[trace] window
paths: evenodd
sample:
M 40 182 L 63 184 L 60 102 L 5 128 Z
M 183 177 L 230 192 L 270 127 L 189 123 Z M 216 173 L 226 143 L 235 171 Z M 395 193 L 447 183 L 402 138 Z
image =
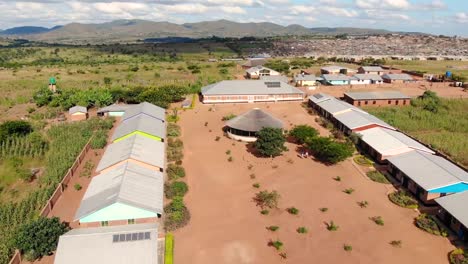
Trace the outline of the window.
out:
M 128 219 L 128 224 L 135 224 L 135 219 Z
M 403 103 L 403 105 L 406 105 L 406 100 L 404 100 Z
M 388 104 L 391 104 L 391 100 L 388 100 Z
M 396 100 L 395 103 L 397 106 L 399 104 L 399 100 Z
M 361 102 L 359 100 L 358 105 L 359 106 L 361 106 Z
M 373 102 L 374 106 L 376 103 L 375 99 Z
M 108 221 L 101 221 L 101 226 L 108 226 L 109 225 Z
M 369 104 L 368 103 L 368 101 L 365 101 L 365 105 Z

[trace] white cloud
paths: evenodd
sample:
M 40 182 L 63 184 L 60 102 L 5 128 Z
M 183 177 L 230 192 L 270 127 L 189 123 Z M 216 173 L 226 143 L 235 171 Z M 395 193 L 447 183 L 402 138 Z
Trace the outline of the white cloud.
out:
M 455 14 L 455 21 L 458 23 L 468 23 L 468 13 L 462 12 Z
M 409 9 L 411 5 L 409 1 L 407 0 L 355 0 L 355 3 L 357 7 L 365 9 Z
M 313 6 L 299 5 L 295 5 L 297 6 L 292 6 L 290 9 L 290 13 L 294 15 L 303 15 L 314 16 L 318 14 L 326 14 L 334 16 L 349 17 L 354 17 L 358 16 L 358 12 L 356 10 L 337 7 L 329 6 L 321 6 L 320 8 L 316 8 Z

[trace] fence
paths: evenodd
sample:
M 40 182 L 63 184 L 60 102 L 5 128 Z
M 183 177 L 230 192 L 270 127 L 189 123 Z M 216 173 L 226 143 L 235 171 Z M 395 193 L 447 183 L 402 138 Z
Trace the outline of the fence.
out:
M 47 217 L 54 207 L 56 203 L 63 193 L 71 179 L 75 176 L 75 173 L 81 163 L 82 163 L 85 156 L 90 148 L 91 138 L 86 144 L 76 159 L 59 184 L 56 189 L 43 208 L 40 213 L 40 216 Z M 17 249 L 14 254 L 9 263 L 10 264 L 21 264 L 21 254 Z

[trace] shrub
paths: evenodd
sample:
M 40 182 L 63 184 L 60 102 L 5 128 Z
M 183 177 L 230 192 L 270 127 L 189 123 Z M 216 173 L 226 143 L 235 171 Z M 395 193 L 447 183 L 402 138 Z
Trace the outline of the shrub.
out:
M 384 221 L 382 217 L 380 216 L 373 216 L 375 217 L 370 217 L 370 221 L 371 220 L 376 224 L 382 226 L 384 225 Z
M 90 145 L 92 149 L 103 149 L 107 144 L 107 132 L 109 131 L 103 130 L 101 129 L 96 132 L 91 140 Z
M 77 182 L 74 186 L 74 189 L 78 191 L 82 189 L 82 186 L 79 184 Z
M 183 147 L 183 142 L 179 139 L 169 138 L 168 141 L 168 148 L 178 149 L 182 149 Z
M 328 208 L 324 207 L 323 208 L 319 208 L 320 211 L 323 212 L 327 212 L 328 210 Z
M 172 233 L 167 233 L 165 237 L 165 248 L 164 263 L 167 264 L 173 264 L 174 248 L 174 238 Z
M 20 120 L 15 120 L 13 121 L 6 121 L 0 124 L 0 143 L 2 142 L 8 137 L 23 136 L 28 134 L 32 132 L 33 130 L 32 126 L 29 122 Z
M 452 264 L 467 264 L 468 262 L 468 254 L 461 248 L 457 248 L 451 252 L 449 256 L 450 262 Z
M 374 170 L 366 173 L 366 174 L 372 181 L 385 184 L 389 184 L 390 183 L 386 177 L 385 176 L 385 175 L 380 172 L 376 170 Z
M 400 240 L 393 240 L 390 242 L 390 246 L 391 245 L 395 247 L 401 248 L 402 246 L 402 241 Z
M 222 121 L 227 121 L 232 119 L 236 117 L 236 115 L 232 114 L 228 114 L 230 115 L 223 116 Z
M 436 235 L 445 237 L 448 235 L 447 231 L 442 225 L 434 216 L 425 214 L 421 214 L 415 219 L 415 223 L 417 227 L 429 233 Z
M 366 166 L 368 167 L 373 166 L 374 162 L 366 157 L 362 155 L 358 155 L 353 158 L 353 161 L 362 166 Z
M 368 202 L 366 201 L 362 201 L 358 202 L 358 205 L 362 208 L 367 208 L 368 204 Z
M 225 153 L 227 154 L 225 155 L 230 155 L 231 154 L 231 150 L 227 150 Z
M 268 225 L 267 230 L 275 232 L 276 231 L 279 229 L 279 226 L 269 226 Z
M 281 252 L 280 254 L 279 252 L 279 256 L 283 259 L 287 259 L 287 254 L 285 252 Z
M 216 136 L 215 141 L 219 141 L 220 139 L 220 137 L 218 136 Z
M 352 251 L 352 249 L 353 249 L 351 245 L 347 244 L 344 244 L 343 249 L 346 251 Z
M 252 164 L 249 164 L 247 168 L 249 169 L 247 170 L 252 170 L 253 166 Z
M 333 178 L 335 181 L 341 181 L 341 177 L 339 176 L 337 176 Z
M 172 201 L 164 208 L 165 215 L 165 219 L 164 224 L 166 231 L 172 231 L 184 226 L 187 225 L 190 219 L 190 214 L 183 201 L 183 197 L 174 197 Z
M 270 240 L 269 245 L 273 247 L 277 250 L 279 250 L 283 247 L 283 243 L 281 241 L 277 240 L 275 241 L 271 241 Z
M 39 218 L 30 222 L 24 224 L 20 227 L 14 240 L 14 246 L 22 251 L 29 259 L 31 261 L 46 255 L 50 255 L 57 247 L 59 236 L 70 230 L 66 224 L 60 222 L 59 218 L 55 217 L 52 218 L 40 217 Z
M 165 194 L 168 199 L 170 199 L 176 196 L 184 196 L 188 190 L 188 187 L 186 183 L 184 182 L 177 181 L 169 184 L 167 184 L 165 186 Z
M 269 214 L 269 210 L 265 209 L 263 210 L 262 210 L 259 212 L 263 215 L 268 215 Z
M 282 152 L 288 150 L 284 145 L 286 140 L 281 129 L 277 128 L 270 128 L 266 127 L 257 132 L 257 140 L 254 144 L 256 149 L 262 156 L 271 157 L 279 156 Z
M 177 180 L 177 179 L 185 177 L 185 169 L 182 167 L 175 164 L 169 164 L 167 168 L 167 170 L 168 178 L 171 180 Z
M 300 212 L 299 211 L 298 209 L 294 207 L 291 207 L 287 209 L 288 213 L 295 215 L 296 215 Z
M 250 178 L 253 179 L 257 178 L 256 177 L 256 176 L 253 172 L 251 175 L 250 173 Z
M 180 128 L 177 124 L 173 123 L 168 123 L 167 126 L 167 136 L 170 137 L 176 137 L 180 136 Z
M 327 230 L 332 231 L 337 231 L 339 229 L 339 225 L 338 227 L 333 221 L 328 222 L 330 223 L 326 223 L 327 229 Z
M 351 157 L 354 151 L 353 145 L 349 142 L 337 142 L 328 137 L 315 137 L 313 138 L 308 138 L 306 144 L 308 148 L 312 150 L 314 156 L 319 160 L 326 163 L 335 164 L 346 159 L 346 158 Z
M 219 68 L 219 73 L 222 75 L 229 73 L 227 72 L 229 71 L 225 68 L 221 68 L 220 70 Z
M 183 156 L 183 153 L 181 148 L 167 148 L 166 152 L 167 158 L 168 161 L 171 162 L 178 161 L 182 160 Z
M 395 204 L 405 208 L 414 209 L 418 208 L 418 202 L 412 197 L 402 190 L 401 190 L 388 194 L 388 196 L 389 200 L 393 202 Z
M 254 200 L 256 203 L 258 207 L 259 205 L 262 209 L 266 208 L 270 208 L 270 209 L 279 207 L 278 206 L 278 201 L 280 197 L 280 195 L 276 192 L 278 191 L 272 191 L 270 192 L 266 190 L 258 192 L 255 196 Z
M 232 162 L 233 161 L 233 157 L 231 155 L 228 159 L 228 162 Z
M 313 138 L 317 136 L 318 136 L 318 131 L 314 128 L 311 127 L 307 125 L 298 125 L 293 128 L 289 133 L 289 135 L 295 139 L 297 143 L 302 144 L 304 144 L 308 138 Z
M 297 232 L 301 234 L 304 234 L 308 232 L 307 228 L 303 227 L 300 227 L 296 229 Z
M 258 183 L 254 183 L 252 186 L 255 188 L 260 188 L 260 184 Z
M 355 190 L 353 188 L 349 188 L 342 191 L 347 194 L 352 194 Z

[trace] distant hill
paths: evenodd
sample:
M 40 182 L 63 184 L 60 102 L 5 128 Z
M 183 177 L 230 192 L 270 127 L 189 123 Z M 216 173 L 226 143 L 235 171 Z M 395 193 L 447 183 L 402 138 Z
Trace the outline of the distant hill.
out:
M 202 38 L 215 36 L 220 37 L 244 37 L 248 36 L 261 37 L 292 35 L 312 35 L 317 34 L 334 35 L 345 34 L 352 35 L 375 34 L 382 34 L 391 33 L 390 31 L 378 29 L 354 28 L 343 27 L 341 28 L 309 28 L 299 25 L 294 25 L 284 26 L 268 22 L 252 23 L 242 23 L 225 20 L 208 21 L 193 23 L 178 24 L 167 22 L 158 22 L 143 20 L 117 20 L 115 21 L 97 24 L 90 24 L 72 23 L 62 26 L 55 27 L 50 29 L 38 27 L 21 27 L 6 30 L 8 35 L 13 35 L 30 40 L 54 43 L 80 44 L 91 43 L 134 42 L 140 40 L 169 38 Z
M 20 27 L 15 27 L 11 28 L 1 31 L 0 32 L 1 35 L 23 35 L 38 34 L 48 32 L 59 28 L 62 26 L 58 26 L 51 28 L 32 26 L 24 26 Z

